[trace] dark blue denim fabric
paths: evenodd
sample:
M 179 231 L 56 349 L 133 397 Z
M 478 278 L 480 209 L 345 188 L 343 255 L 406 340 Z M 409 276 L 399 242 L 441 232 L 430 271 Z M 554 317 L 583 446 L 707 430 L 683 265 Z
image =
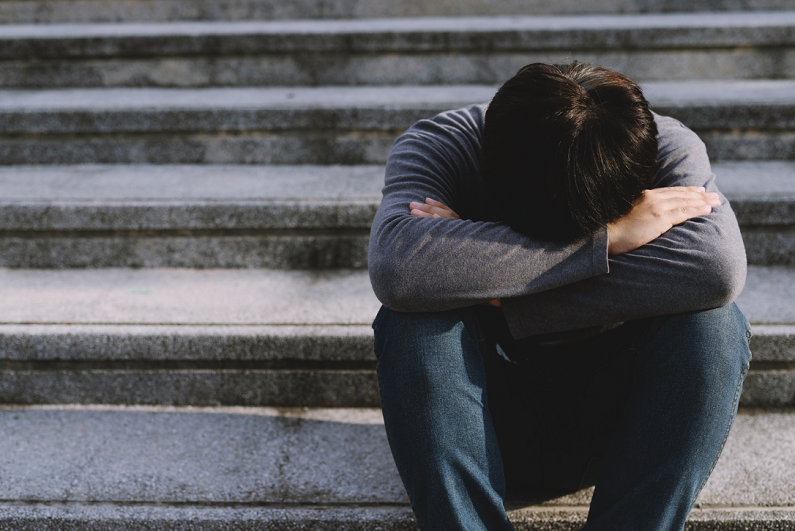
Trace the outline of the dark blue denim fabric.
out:
M 596 484 L 586 530 L 682 530 L 688 514 L 720 454 L 730 430 L 750 358 L 748 322 L 733 303 L 722 308 L 629 322 L 618 328 L 569 345 L 519 348 L 504 338 L 500 346 L 498 333 L 483 306 L 436 313 L 397 313 L 382 307 L 374 323 L 378 374 L 386 429 L 393 454 L 421 528 L 429 530 L 513 530 L 503 506 L 506 491 L 563 493 Z

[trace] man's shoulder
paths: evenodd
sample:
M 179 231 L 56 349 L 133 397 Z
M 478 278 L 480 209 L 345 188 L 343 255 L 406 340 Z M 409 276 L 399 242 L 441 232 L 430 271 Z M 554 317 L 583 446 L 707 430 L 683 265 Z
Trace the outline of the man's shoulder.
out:
M 419 120 L 407 130 L 405 134 L 424 135 L 422 136 L 433 135 L 447 138 L 464 137 L 476 138 L 479 145 L 485 122 L 485 113 L 489 103 L 481 104 L 474 104 L 463 107 L 442 112 L 431 117 Z

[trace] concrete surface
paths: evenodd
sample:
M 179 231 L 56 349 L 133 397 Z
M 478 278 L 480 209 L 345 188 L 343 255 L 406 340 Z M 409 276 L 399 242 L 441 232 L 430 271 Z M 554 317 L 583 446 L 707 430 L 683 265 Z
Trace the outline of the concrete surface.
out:
M 158 163 L 331 164 L 383 164 L 394 136 L 417 120 L 443 110 L 490 99 L 495 87 L 485 86 L 420 87 L 397 87 L 158 89 L 82 89 L 51 91 L 0 91 L 0 132 L 6 135 L 0 142 L 0 162 L 7 164 Z M 795 160 L 795 133 L 795 81 L 670 82 L 645 84 L 653 106 L 660 113 L 673 115 L 700 132 L 714 160 L 742 160 L 746 159 Z
M 52 361 L 57 360 L 88 361 L 114 360 L 135 361 L 270 361 L 289 360 L 305 362 L 350 361 L 357 362 L 374 362 L 371 326 L 367 325 L 312 326 L 272 325 L 237 326 L 231 325 L 60 325 L 14 325 L 2 324 L 0 328 L 0 360 Z M 787 329 L 771 331 L 771 341 L 775 341 L 773 360 L 795 360 L 795 353 L 790 353 L 790 340 L 795 340 L 795 334 Z
M 252 325 L 246 326 L 224 325 L 123 325 L 37 324 L 0 324 L 0 360 L 41 361 L 69 360 L 76 361 L 101 361 L 105 360 L 128 361 L 144 360 L 151 361 L 265 361 L 292 360 L 304 362 L 345 361 L 374 361 L 371 326 L 367 325 Z M 773 325 L 755 324 L 751 344 L 754 362 L 795 362 L 795 325 Z
M 13 231 L 84 230 L 226 229 L 369 228 L 380 200 L 380 190 L 383 185 L 383 167 L 297 166 L 96 166 L 0 168 L 0 230 Z
M 286 2 L 275 0 L 226 0 L 222 2 L 203 0 L 70 0 L 8 0 L 3 3 L 0 10 L 0 23 L 37 23 L 105 21 L 237 20 L 325 19 L 418 16 L 507 15 L 586 13 L 620 13 L 781 10 L 792 9 L 788 0 L 597 0 L 585 3 L 574 0 L 562 0 L 554 3 L 541 0 L 512 0 L 493 2 L 488 0 L 438 1 L 407 0 L 402 2 L 349 0 L 301 0 Z
M 788 324 L 795 323 L 795 269 L 786 267 L 772 267 L 750 266 L 745 287 L 738 299 L 737 303 L 751 324 Z
M 77 519 L 89 516 L 119 520 L 125 514 L 143 519 L 169 516 L 174 519 L 217 518 L 240 504 L 235 510 L 266 523 L 279 510 L 312 510 L 300 504 L 330 505 L 329 510 L 369 509 L 375 512 L 405 507 L 407 501 L 390 456 L 379 411 L 246 408 L 172 408 L 48 406 L 21 407 L 7 406 L 0 408 L 0 424 L 7 440 L 0 462 L 0 492 L 6 505 L 0 512 L 1 519 L 50 515 Z M 795 469 L 795 417 L 792 412 L 763 412 L 741 411 L 721 457 L 699 500 L 692 519 L 696 521 L 743 520 L 746 525 L 763 519 L 793 525 L 795 490 L 792 482 Z M 577 494 L 530 507 L 514 501 L 511 516 L 521 522 L 581 519 L 590 497 L 590 489 Z M 176 502 L 188 507 L 172 507 Z M 16 500 L 23 504 L 7 506 Z M 327 518 L 335 513 L 323 511 Z
M 153 200 L 174 201 L 315 200 L 327 199 L 366 200 L 380 198 L 384 175 L 384 166 L 323 166 L 301 165 L 296 166 L 186 165 L 78 165 L 74 166 L 30 166 L 0 167 L 0 201 L 82 201 L 100 203 L 104 200 L 119 201 L 127 200 L 140 201 Z
M 27 268 L 102 267 L 299 268 L 362 268 L 366 266 L 369 227 L 379 202 L 383 178 L 383 166 L 97 165 L 0 167 L 0 232 L 0 243 L 6 251 L 0 255 L 0 266 Z M 714 166 L 720 187 L 731 200 L 743 230 L 749 262 L 758 265 L 791 265 L 795 263 L 795 232 L 790 230 L 795 220 L 795 164 L 781 161 L 719 163 Z
M 460 85 L 454 86 L 240 88 L 173 89 L 129 88 L 20 91 L 0 90 L 0 109 L 5 119 L 0 132 L 5 134 L 41 132 L 56 133 L 80 133 L 149 131 L 244 130 L 326 128 L 383 131 L 408 127 L 416 120 L 440 111 L 490 100 L 496 90 L 493 86 Z M 644 91 L 654 109 L 664 114 L 672 112 L 693 129 L 738 127 L 764 129 L 783 129 L 795 127 L 795 80 L 751 80 L 745 81 L 687 81 L 653 82 L 644 84 Z
M 21 404 L 92 404 L 204 406 L 344 407 L 378 407 L 380 403 L 374 363 L 367 363 L 368 368 L 351 370 L 326 362 L 321 369 L 310 367 L 266 368 L 232 363 L 202 364 L 170 364 L 164 367 L 157 363 L 115 364 L 105 367 L 95 362 L 80 365 L 70 361 L 54 367 L 34 365 L 29 368 L 5 367 L 0 372 L 0 403 Z M 780 405 L 783 399 L 779 385 L 774 398 L 769 400 L 763 389 L 756 401 L 761 405 Z
M 345 324 L 370 325 L 380 305 L 371 291 L 367 272 L 337 271 L 312 272 L 256 270 L 126 269 L 75 270 L 0 270 L 0 324 L 53 324 L 64 323 L 87 324 L 191 324 L 256 325 L 322 325 Z M 752 324 L 795 324 L 795 268 L 750 266 L 745 289 L 738 299 L 738 304 Z
M 32 323 L 121 324 L 324 325 L 370 325 L 380 306 L 372 292 L 366 271 L 324 271 L 314 272 L 258 270 L 116 269 L 47 271 L 43 270 L 0 270 L 0 323 Z
M 366 267 L 369 236 L 369 228 L 326 231 L 299 230 L 185 231 L 131 231 L 87 233 L 6 233 L 0 237 L 3 252 L 0 256 L 0 267 L 29 268 L 167 267 L 175 268 L 266 268 L 286 270 L 302 269 L 309 270 L 336 268 L 362 269 Z
M 0 58 L 16 60 L 27 57 L 50 58 L 82 57 L 211 55 L 342 51 L 346 53 L 403 52 L 481 52 L 484 48 L 492 52 L 530 50 L 624 48 L 702 48 L 748 46 L 785 46 L 795 44 L 795 11 L 759 12 L 629 15 L 470 17 L 439 17 L 331 20 L 204 22 L 172 22 L 168 23 L 7 25 L 0 37 Z
M 131 163 L 175 164 L 179 163 L 228 164 L 384 164 L 390 148 L 399 131 L 347 132 L 308 131 L 273 133 L 256 131 L 217 135 L 197 134 L 175 135 L 112 135 L 9 137 L 0 140 L 0 164 L 36 164 Z M 434 112 L 422 112 L 424 118 Z
M 0 506 L 0 529 L 18 531 L 61 531 L 65 530 L 96 531 L 123 531 L 149 529 L 168 531 L 226 531 L 230 529 L 245 529 L 255 531 L 281 531 L 285 529 L 310 529 L 320 531 L 367 531 L 374 529 L 385 531 L 418 531 L 409 507 L 359 507 L 343 508 L 326 506 L 293 508 L 211 508 L 198 506 L 185 508 L 151 505 L 140 507 L 107 506 L 99 507 L 74 506 L 66 507 L 48 505 L 35 507 Z M 685 527 L 686 531 L 790 531 L 795 528 L 795 513 L 790 509 L 753 508 L 749 509 L 695 509 Z M 588 508 L 549 508 L 544 507 L 509 511 L 510 517 L 517 531 L 538 531 L 552 529 L 559 531 L 579 531 L 585 522 Z
M 302 272 L 205 270 L 141 270 L 107 269 L 52 271 L 30 270 L 0 270 L 0 323 L 0 400 L 17 403 L 84 403 L 201 405 L 362 406 L 378 404 L 369 325 L 379 306 L 371 292 L 366 272 Z M 795 405 L 795 386 L 793 326 L 795 319 L 793 268 L 751 267 L 746 289 L 737 301 L 758 334 L 751 340 L 755 357 L 742 399 L 742 405 L 768 407 Z
M 207 87 L 230 86 L 414 85 L 500 84 L 526 64 L 536 62 L 566 62 L 574 59 L 615 69 L 638 81 L 699 79 L 704 80 L 786 78 L 795 78 L 795 50 L 791 47 L 661 48 L 640 49 L 616 48 L 603 49 L 580 47 L 567 49 L 506 51 L 489 53 L 485 51 L 457 52 L 348 54 L 342 51 L 322 52 L 295 52 L 287 54 L 168 56 L 109 58 L 8 60 L 0 73 L 0 87 L 28 89 L 82 87 Z

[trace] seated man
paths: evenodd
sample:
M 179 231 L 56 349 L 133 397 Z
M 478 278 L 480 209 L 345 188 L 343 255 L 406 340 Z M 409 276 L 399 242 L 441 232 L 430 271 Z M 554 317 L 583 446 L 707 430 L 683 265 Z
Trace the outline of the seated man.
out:
M 736 219 L 725 198 L 717 191 L 703 142 L 676 120 L 651 113 L 638 85 L 617 72 L 575 62 L 569 65 L 530 64 L 502 86 L 490 104 L 470 106 L 418 122 L 395 141 L 388 160 L 382 202 L 371 230 L 369 272 L 375 293 L 384 305 L 373 323 L 383 412 L 391 449 L 421 529 L 513 530 L 503 505 L 506 489 L 565 493 L 595 484 L 586 530 L 681 530 L 721 451 L 731 427 L 750 357 L 748 324 L 733 302 L 745 283 L 746 259 Z

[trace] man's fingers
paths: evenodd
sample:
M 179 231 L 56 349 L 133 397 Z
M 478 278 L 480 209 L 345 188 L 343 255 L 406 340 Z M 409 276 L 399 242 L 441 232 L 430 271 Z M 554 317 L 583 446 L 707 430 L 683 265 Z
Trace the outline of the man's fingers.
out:
M 426 199 L 426 203 L 412 202 L 410 205 L 411 214 L 417 217 L 430 217 L 447 218 L 460 219 L 454 211 L 440 202 L 430 199 Z
M 672 226 L 680 224 L 694 217 L 708 214 L 712 211 L 712 207 L 708 204 L 691 204 L 687 205 L 680 205 L 679 207 L 668 210 L 666 217 Z
M 702 191 L 705 189 L 698 187 L 671 187 L 644 191 L 644 195 L 641 200 L 651 201 L 672 200 L 680 199 L 695 202 L 700 200 L 705 202 L 714 206 L 720 205 L 720 200 L 717 193 Z
M 703 193 L 707 190 L 703 187 L 699 187 L 691 186 L 689 187 L 666 187 L 650 189 L 645 190 L 644 193 L 656 194 L 661 195 L 670 194 L 674 194 L 682 192 L 697 192 Z

